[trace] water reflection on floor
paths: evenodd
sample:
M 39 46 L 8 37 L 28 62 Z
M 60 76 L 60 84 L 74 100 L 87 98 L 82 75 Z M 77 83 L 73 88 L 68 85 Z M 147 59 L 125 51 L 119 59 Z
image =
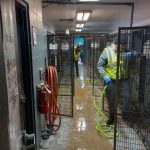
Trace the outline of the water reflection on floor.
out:
M 80 77 L 76 79 L 75 83 L 75 87 L 74 108 L 74 117 L 72 118 L 63 117 L 62 120 L 62 125 L 60 129 L 57 134 L 50 139 L 50 148 L 47 150 L 112 150 L 113 148 L 111 143 L 113 142 L 100 135 L 99 135 L 95 129 L 96 124 L 95 121 L 95 109 L 91 100 L 92 95 L 92 91 L 91 86 L 84 78 L 84 73 L 83 75 L 80 71 Z M 84 80 L 80 80 L 83 79 L 84 79 Z M 84 83 L 84 88 L 83 86 Z
M 77 66 L 79 66 L 79 74 L 80 84 L 81 88 L 84 88 L 85 86 L 84 81 L 85 83 L 84 79 L 85 81 L 84 76 L 84 67 L 83 63 L 81 63 Z

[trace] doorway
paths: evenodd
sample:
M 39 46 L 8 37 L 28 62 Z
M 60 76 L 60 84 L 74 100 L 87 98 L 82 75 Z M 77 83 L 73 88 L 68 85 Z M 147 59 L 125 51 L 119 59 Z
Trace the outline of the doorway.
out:
M 16 25 L 17 29 L 18 47 L 17 60 L 18 73 L 19 87 L 20 101 L 20 105 L 21 125 L 21 129 L 22 131 L 26 131 L 27 134 L 31 134 L 35 133 L 35 126 L 34 103 L 33 90 L 32 63 L 31 47 L 30 42 L 31 44 L 30 33 L 29 14 L 28 4 L 21 0 L 16 0 L 15 4 L 16 16 Z M 31 144 L 30 141 L 29 143 L 25 143 L 25 145 Z

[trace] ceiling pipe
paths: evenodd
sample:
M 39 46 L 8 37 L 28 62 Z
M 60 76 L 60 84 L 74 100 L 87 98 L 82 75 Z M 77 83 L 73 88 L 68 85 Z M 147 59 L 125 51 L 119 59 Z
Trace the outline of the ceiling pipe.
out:
M 60 1 L 50 0 L 43 0 L 43 3 L 58 4 L 65 4 L 80 5 L 124 5 L 131 6 L 135 3 L 131 2 L 101 2 L 99 1 L 100 2 L 95 1 L 97 2 L 86 2 L 72 1 L 62 1 L 58 0 Z
M 131 14 L 130 23 L 130 27 L 134 26 L 133 25 L 133 21 L 134 13 L 134 3 L 132 3 L 131 8 Z

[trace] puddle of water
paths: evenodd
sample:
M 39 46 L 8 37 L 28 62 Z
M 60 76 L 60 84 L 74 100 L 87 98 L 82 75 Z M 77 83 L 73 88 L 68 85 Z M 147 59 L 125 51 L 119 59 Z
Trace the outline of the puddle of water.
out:
M 87 126 L 86 121 L 84 117 L 83 117 L 79 118 L 79 120 L 77 122 L 76 127 L 77 125 L 77 130 L 78 132 L 85 131 Z

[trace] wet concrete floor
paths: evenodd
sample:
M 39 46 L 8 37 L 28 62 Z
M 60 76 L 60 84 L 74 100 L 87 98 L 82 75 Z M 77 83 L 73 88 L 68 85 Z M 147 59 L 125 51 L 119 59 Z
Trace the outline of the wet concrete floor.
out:
M 97 132 L 95 128 L 96 124 L 95 118 L 95 114 L 96 112 L 91 99 L 92 99 L 92 88 L 90 84 L 85 82 L 84 88 L 81 84 L 79 79 L 76 79 L 75 83 L 75 87 L 74 108 L 74 114 L 73 118 L 69 118 L 65 117 L 62 118 L 62 124 L 60 129 L 56 135 L 51 137 L 50 138 L 49 143 L 50 141 L 50 148 L 47 150 L 112 150 L 113 146 L 112 141 L 104 137 Z

